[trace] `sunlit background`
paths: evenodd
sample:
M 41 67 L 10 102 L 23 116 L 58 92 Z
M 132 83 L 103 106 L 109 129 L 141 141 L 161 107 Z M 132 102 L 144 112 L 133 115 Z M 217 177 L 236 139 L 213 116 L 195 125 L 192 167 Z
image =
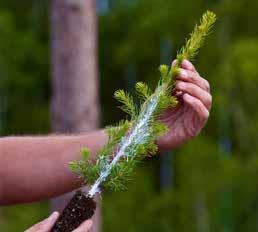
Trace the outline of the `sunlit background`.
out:
M 96 5 L 98 36 L 98 59 L 100 125 L 105 126 L 111 124 L 124 117 L 113 98 L 113 92 L 120 87 L 132 91 L 136 81 L 142 80 L 154 87 L 159 77 L 157 69 L 160 63 L 170 64 L 177 51 L 183 43 L 202 13 L 209 8 L 219 15 L 215 30 L 194 62 L 200 74 L 209 80 L 213 97 L 213 105 L 207 127 L 198 137 L 179 149 L 156 157 L 149 160 L 138 168 L 135 177 L 126 191 L 116 193 L 106 191 L 103 196 L 102 213 L 102 230 L 108 232 L 132 231 L 221 232 L 248 232 L 258 231 L 258 105 L 258 0 L 97 0 Z M 51 134 L 50 102 L 51 98 L 51 67 L 50 63 L 51 45 L 49 10 L 51 1 L 41 0 L 1 0 L 0 6 L 0 136 L 30 134 Z M 21 231 L 49 215 L 49 202 L 37 203 L 0 208 L 0 231 L 7 232 Z

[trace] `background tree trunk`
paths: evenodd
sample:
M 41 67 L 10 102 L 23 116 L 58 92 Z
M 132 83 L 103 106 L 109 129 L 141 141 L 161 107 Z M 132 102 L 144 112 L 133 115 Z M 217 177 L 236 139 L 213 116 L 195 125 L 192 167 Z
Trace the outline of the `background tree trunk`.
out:
M 95 0 L 52 0 L 50 6 L 50 12 L 52 44 L 52 74 L 53 78 L 52 113 L 52 127 L 54 132 L 63 133 L 80 133 L 98 128 L 99 117 L 97 57 L 97 21 Z M 61 210 L 65 205 L 67 201 L 71 196 L 71 193 L 52 200 L 52 206 L 54 210 Z M 96 212 L 97 220 L 94 224 L 95 226 L 92 231 L 99 231 L 99 208 Z

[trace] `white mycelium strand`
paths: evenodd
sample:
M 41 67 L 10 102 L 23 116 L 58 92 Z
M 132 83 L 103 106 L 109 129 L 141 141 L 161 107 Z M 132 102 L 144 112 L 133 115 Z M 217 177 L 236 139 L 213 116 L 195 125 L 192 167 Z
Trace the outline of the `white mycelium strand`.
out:
M 99 177 L 91 187 L 88 196 L 93 197 L 96 193 L 100 193 L 100 186 L 106 179 L 111 172 L 112 168 L 118 163 L 121 158 L 127 158 L 136 154 L 135 149 L 137 145 L 145 143 L 147 139 L 151 134 L 151 129 L 152 129 L 150 124 L 154 117 L 155 112 L 157 107 L 159 103 L 160 97 L 164 89 L 160 86 L 153 95 L 146 106 L 142 109 L 139 115 L 137 122 L 128 136 L 122 138 L 120 144 L 117 146 L 119 147 L 117 151 L 113 156 L 114 157 L 111 163 L 107 164 L 100 173 Z M 127 151 L 130 146 L 130 153 Z M 133 150 L 131 149 L 133 145 Z

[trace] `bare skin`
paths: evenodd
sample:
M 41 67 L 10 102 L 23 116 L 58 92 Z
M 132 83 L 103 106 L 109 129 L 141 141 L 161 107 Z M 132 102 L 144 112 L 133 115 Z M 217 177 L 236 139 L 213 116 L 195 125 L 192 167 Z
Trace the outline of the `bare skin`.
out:
M 34 225 L 30 228 L 25 231 L 26 232 L 47 232 L 51 231 L 51 230 L 55 223 L 59 215 L 59 213 L 57 212 L 53 212 L 48 218 Z M 72 231 L 74 232 L 89 232 L 91 228 L 92 224 L 92 221 L 90 220 L 88 220 L 84 222 L 76 229 Z
M 71 172 L 68 167 L 68 164 L 71 160 L 80 159 L 80 150 L 86 146 L 91 150 L 91 159 L 94 160 L 97 150 L 105 144 L 107 137 L 103 130 L 99 130 L 82 135 L 75 135 L 67 136 L 57 135 L 41 137 L 8 137 L 0 139 L 0 204 L 4 205 L 30 202 L 50 198 L 72 190 L 76 188 L 80 187 L 81 183 L 78 177 Z
M 72 160 L 79 159 L 79 153 L 82 147 L 88 147 L 91 151 L 91 159 L 94 163 L 96 156 L 96 152 L 107 142 L 107 136 L 103 130 L 100 130 L 81 135 L 75 135 L 65 136 L 59 135 L 40 137 L 8 137 L 0 139 L 0 205 L 29 202 L 50 198 L 72 190 L 80 186 L 81 182 L 76 176 L 69 171 L 67 164 Z M 168 110 L 161 116 L 160 120 L 167 124 L 171 130 L 165 135 L 157 141 L 160 150 L 173 149 L 183 144 L 199 133 L 206 123 L 208 118 L 212 99 L 210 93 L 208 82 L 198 74 L 193 65 L 188 61 L 184 61 L 182 65 L 176 86 L 176 92 L 181 102 L 178 108 L 172 111 Z

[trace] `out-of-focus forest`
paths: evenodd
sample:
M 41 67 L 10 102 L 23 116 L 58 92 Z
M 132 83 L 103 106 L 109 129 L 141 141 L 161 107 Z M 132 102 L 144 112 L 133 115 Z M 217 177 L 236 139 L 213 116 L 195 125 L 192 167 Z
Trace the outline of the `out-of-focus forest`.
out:
M 105 192 L 102 199 L 103 219 L 102 231 L 106 232 L 125 231 L 148 231 L 207 232 L 211 231 L 232 232 L 248 232 L 258 231 L 258 110 L 257 106 L 258 92 L 258 0 L 186 0 L 182 1 L 168 0 L 116 0 L 111 1 L 98 1 L 98 51 L 100 90 L 101 126 L 106 126 L 124 117 L 112 96 L 114 91 L 120 87 L 131 91 L 136 81 L 142 80 L 155 86 L 159 75 L 157 69 L 160 63 L 170 63 L 198 19 L 205 10 L 211 9 L 219 16 L 215 30 L 194 62 L 200 74 L 209 80 L 213 97 L 213 105 L 207 126 L 199 136 L 184 146 L 172 152 L 164 168 L 164 154 L 148 160 L 138 168 L 136 175 L 127 191 L 119 192 Z M 0 128 L 1 136 L 17 134 L 45 134 L 50 133 L 49 101 L 51 96 L 49 20 L 48 1 L 42 0 L 9 0 L 0 2 Z M 49 215 L 48 201 L 32 204 L 4 207 L 0 207 L 0 231 L 10 232 L 21 231 Z M 162 184 L 162 171 L 165 168 L 170 177 L 166 184 Z

